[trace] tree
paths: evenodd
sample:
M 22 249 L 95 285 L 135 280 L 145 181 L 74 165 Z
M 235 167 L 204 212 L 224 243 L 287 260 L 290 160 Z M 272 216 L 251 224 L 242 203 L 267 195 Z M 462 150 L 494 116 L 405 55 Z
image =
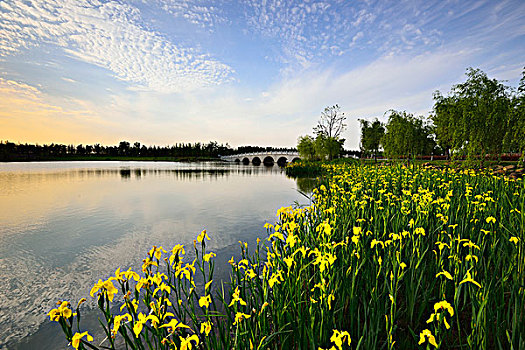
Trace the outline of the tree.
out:
M 454 85 L 448 96 L 443 97 L 439 91 L 434 94 L 435 104 L 432 119 L 436 127 L 436 136 L 441 147 L 467 151 L 468 156 L 479 155 L 482 163 L 487 153 L 498 154 L 502 152 L 505 136 L 509 131 L 508 117 L 511 109 L 510 88 L 495 79 L 490 79 L 485 73 L 478 69 L 468 68 L 466 73 L 467 79 L 464 83 Z
M 76 154 L 83 155 L 85 154 L 85 149 L 82 144 L 78 144 L 80 145 L 77 145 L 76 150 Z
M 326 159 L 331 160 L 337 157 L 342 151 L 342 144 L 345 140 L 339 140 L 333 137 L 328 137 L 323 134 L 318 134 L 314 142 L 314 147 L 316 156 L 321 159 Z
M 312 136 L 307 135 L 305 136 L 301 136 L 298 140 L 297 149 L 301 157 L 302 158 L 306 160 L 312 160 L 315 158 L 316 154 L 314 144 L 314 140 Z
M 377 158 L 377 154 L 381 146 L 382 139 L 385 133 L 385 129 L 382 123 L 376 118 L 372 123 L 362 119 L 359 120 L 361 125 L 361 151 L 366 154 L 373 154 L 375 160 Z
M 511 98 L 510 109 L 508 115 L 506 129 L 506 133 L 503 140 L 504 149 L 508 152 L 517 153 L 521 153 L 523 157 L 521 161 L 525 161 L 525 67 L 522 72 L 522 77 L 516 94 Z
M 458 105 L 453 97 L 444 97 L 438 90 L 434 94 L 434 99 L 435 101 L 433 114 L 431 114 L 429 118 L 434 124 L 434 131 L 438 145 L 445 153 L 448 160 L 450 157 L 450 151 L 453 149 L 462 147 L 463 143 L 463 130 L 457 117 L 460 113 L 458 107 Z
M 326 107 L 322 113 L 321 112 L 321 117 L 316 127 L 314 127 L 314 131 L 317 135 L 322 134 L 328 137 L 332 137 L 336 139 L 340 137 L 342 132 L 346 129 L 346 124 L 343 122 L 346 120 L 346 116 L 340 111 L 340 107 L 336 104 L 337 105 Z
M 425 124 L 422 117 L 415 117 L 411 114 L 407 114 L 405 111 L 401 112 L 393 110 L 389 110 L 390 114 L 386 126 L 386 132 L 383 138 L 383 146 L 386 154 L 390 157 L 400 156 L 413 157 L 417 155 L 428 154 L 432 153 L 435 146 L 435 142 L 431 137 L 431 127 Z
M 130 143 L 126 141 L 122 141 L 119 143 L 118 150 L 118 154 L 121 155 L 125 156 L 129 155 L 130 145 Z
M 340 139 L 341 134 L 344 130 L 346 126 L 344 122 L 346 118 L 344 114 L 340 112 L 340 107 L 337 105 L 325 108 L 317 125 L 314 129 L 316 135 L 315 139 L 311 136 L 308 135 L 299 137 L 297 148 L 302 158 L 309 160 L 316 158 L 321 159 L 333 159 L 339 156 L 343 150 L 344 139 Z

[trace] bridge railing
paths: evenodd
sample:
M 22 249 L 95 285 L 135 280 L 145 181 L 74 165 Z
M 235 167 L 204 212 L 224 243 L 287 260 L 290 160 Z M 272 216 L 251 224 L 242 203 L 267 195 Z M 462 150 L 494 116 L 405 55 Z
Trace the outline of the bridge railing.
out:
M 232 158 L 236 157 L 253 156 L 258 156 L 279 155 L 294 155 L 299 156 L 299 152 L 285 151 L 275 151 L 271 152 L 257 152 L 247 153 L 237 154 L 233 155 L 221 156 L 221 158 Z

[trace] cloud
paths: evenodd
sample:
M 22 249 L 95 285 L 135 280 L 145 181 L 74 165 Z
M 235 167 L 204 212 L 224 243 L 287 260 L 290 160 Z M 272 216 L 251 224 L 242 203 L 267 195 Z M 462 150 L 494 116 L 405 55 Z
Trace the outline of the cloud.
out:
M 352 39 L 351 44 L 350 42 L 350 47 L 354 46 L 355 44 L 356 46 L 357 41 L 362 38 L 363 38 L 364 34 L 361 31 L 357 33 Z
M 406 110 L 411 113 L 427 116 L 433 106 L 432 94 L 435 90 L 448 91 L 452 82 L 457 82 L 462 78 L 466 64 L 473 57 L 471 52 L 451 50 L 441 50 L 416 56 L 407 55 L 392 57 L 382 57 L 368 64 L 342 73 L 332 68 L 327 68 L 309 72 L 277 83 L 262 94 L 251 96 L 251 101 L 242 101 L 243 95 L 238 92 L 226 91 L 221 96 L 208 97 L 205 102 L 196 104 L 189 100 L 182 105 L 192 106 L 193 110 L 185 112 L 197 124 L 207 124 L 217 128 L 215 133 L 237 145 L 249 143 L 262 145 L 269 144 L 284 146 L 295 145 L 298 136 L 311 133 L 324 107 L 338 103 L 347 116 L 349 127 L 345 134 L 347 148 L 357 149 L 359 145 L 359 118 L 382 117 L 388 109 Z
M 116 128 L 115 124 L 101 118 L 94 109 L 89 102 L 76 99 L 67 99 L 60 101 L 44 93 L 37 87 L 21 82 L 0 78 L 0 127 L 3 136 L 14 142 L 28 142 L 49 143 L 53 142 L 74 143 L 90 141 L 95 137 L 106 138 L 111 134 L 110 130 Z
M 128 116 L 128 120 L 121 128 L 125 134 L 144 138 L 144 123 L 148 124 L 148 139 L 142 142 L 165 143 L 215 140 L 236 146 L 246 144 L 284 146 L 294 146 L 299 135 L 311 134 L 323 108 L 338 103 L 348 118 L 348 129 L 343 136 L 347 139 L 345 147 L 357 150 L 359 143 L 359 118 L 381 118 L 388 109 L 406 110 L 412 113 L 428 116 L 433 104 L 432 94 L 435 90 L 448 91 L 452 83 L 462 81 L 467 61 L 472 59 L 473 52 L 454 50 L 441 50 L 416 56 L 406 55 L 380 58 L 368 64 L 342 72 L 330 67 L 310 71 L 298 76 L 281 80 L 262 92 L 241 91 L 232 87 L 195 92 L 190 94 L 180 94 L 177 98 L 161 99 L 153 94 L 145 92 L 135 95 L 119 95 L 112 109 L 121 111 L 132 110 L 143 116 L 152 116 L 146 121 L 142 118 Z M 155 109 L 159 105 L 163 106 L 164 111 Z
M 302 67 L 307 67 L 309 63 L 327 55 L 339 56 L 349 47 L 349 43 L 356 32 L 351 26 L 351 21 L 348 15 L 351 8 L 342 2 L 315 1 L 290 1 L 270 0 L 264 1 L 248 0 L 244 8 L 244 13 L 247 23 L 248 30 L 265 38 L 276 40 L 279 44 L 281 55 L 277 60 L 292 65 L 297 64 Z
M 134 88 L 158 91 L 167 93 L 186 91 L 204 87 L 223 84 L 231 81 L 234 72 L 231 67 L 193 49 L 181 47 L 171 42 L 161 34 L 147 29 L 141 22 L 140 12 L 134 7 L 122 3 L 80 0 L 60 0 L 36 1 L 29 4 L 18 0 L 3 2 L 0 12 L 0 56 L 11 55 L 21 50 L 45 44 L 57 45 L 69 56 L 110 70 L 116 78 L 131 83 Z
M 222 1 L 215 1 L 197 0 L 193 1 L 181 0 L 152 0 L 148 3 L 155 3 L 164 11 L 177 18 L 182 18 L 193 24 L 212 32 L 214 31 L 216 26 L 227 23 L 231 23 L 231 21 L 219 6 L 222 5 Z
M 461 81 L 466 67 L 476 66 L 490 73 L 495 72 L 498 79 L 514 79 L 522 69 L 523 46 L 514 45 L 525 32 L 521 3 L 503 1 L 495 5 L 487 1 L 477 3 L 461 2 L 452 6 L 450 2 L 389 2 L 305 1 L 249 0 L 236 6 L 224 1 L 188 0 L 156 0 L 152 3 L 167 13 L 211 31 L 241 29 L 234 34 L 204 35 L 209 39 L 224 39 L 242 42 L 248 38 L 265 49 L 266 62 L 252 61 L 254 69 L 267 64 L 273 69 L 275 61 L 283 74 L 255 84 L 240 77 L 234 81 L 242 84 L 227 84 L 235 74 L 232 68 L 198 50 L 182 47 L 163 34 L 149 28 L 142 15 L 156 13 L 158 8 L 145 10 L 141 5 L 149 6 L 152 1 L 134 0 L 129 3 L 115 2 L 57 0 L 26 2 L 9 0 L 0 3 L 0 55 L 9 56 L 38 45 L 51 45 L 70 56 L 109 70 L 118 78 L 129 83 L 129 89 L 119 90 L 120 84 L 112 85 L 111 90 L 91 95 L 92 102 L 43 95 L 40 91 L 51 91 L 36 84 L 28 85 L 5 80 L 1 83 L 17 91 L 16 98 L 21 120 L 33 114 L 34 125 L 62 124 L 62 128 L 73 134 L 80 129 L 83 142 L 113 143 L 125 139 L 154 144 L 216 140 L 234 145 L 249 144 L 284 146 L 294 145 L 298 136 L 310 133 L 324 107 L 338 103 L 349 117 L 346 148 L 358 147 L 359 130 L 357 118 L 381 117 L 386 110 L 393 108 L 426 115 L 432 107 L 432 92 L 437 89 L 448 91 L 451 84 Z M 81 75 L 61 70 L 58 80 L 76 79 L 76 87 L 93 87 Z M 23 135 L 29 126 L 11 122 L 14 135 Z M 4 124 L 15 115 L 13 107 L 0 115 Z M 241 58 L 228 48 L 232 63 Z M 47 142 L 56 141 L 50 128 Z M 75 135 L 66 142 L 79 142 Z M 32 141 L 28 135 L 20 140 Z M 103 99 L 111 103 L 95 103 Z
M 451 43 L 470 47 L 491 45 L 511 40 L 522 36 L 525 32 L 524 16 L 525 3 L 509 0 L 496 3 L 488 0 L 469 2 L 446 1 L 430 2 L 422 0 L 389 2 L 375 1 L 354 2 L 313 0 L 309 1 L 248 0 L 244 8 L 248 30 L 277 44 L 277 60 L 286 65 L 283 70 L 287 73 L 331 63 L 335 58 L 363 49 L 369 58 L 376 58 L 386 55 L 422 54 L 426 51 L 439 49 Z

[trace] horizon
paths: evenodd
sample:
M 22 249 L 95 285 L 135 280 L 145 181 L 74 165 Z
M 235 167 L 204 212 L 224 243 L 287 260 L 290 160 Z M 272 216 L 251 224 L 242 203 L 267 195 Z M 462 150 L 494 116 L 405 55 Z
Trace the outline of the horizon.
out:
M 384 112 L 393 109 L 427 117 L 433 106 L 432 92 L 439 90 L 446 95 L 453 85 L 464 81 L 467 67 L 477 68 L 512 87 L 517 86 L 525 64 L 525 3 L 521 1 L 415 1 L 388 4 L 378 1 L 349 2 L 341 1 L 293 1 L 282 3 L 276 0 L 234 2 L 197 0 L 113 1 L 61 0 L 25 2 L 18 0 L 0 2 L 0 139 L 23 144 L 80 144 L 113 146 L 124 140 L 153 146 L 215 141 L 235 148 L 246 145 L 252 146 L 295 147 L 299 136 L 311 133 L 325 107 L 338 104 L 347 117 L 348 128 L 343 134 L 345 150 L 359 149 L 359 119 L 384 119 Z

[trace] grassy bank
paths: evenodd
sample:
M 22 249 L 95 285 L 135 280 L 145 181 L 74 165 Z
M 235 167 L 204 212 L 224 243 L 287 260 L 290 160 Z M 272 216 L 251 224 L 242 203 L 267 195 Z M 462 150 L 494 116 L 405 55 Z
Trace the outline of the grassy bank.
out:
M 131 349 L 189 349 L 188 344 L 200 349 L 314 349 L 325 348 L 394 349 L 457 349 L 525 349 L 525 186 L 522 179 L 510 179 L 470 170 L 440 169 L 400 166 L 381 167 L 342 163 L 321 165 L 324 173 L 323 184 L 314 191 L 314 205 L 304 208 L 280 208 L 277 223 L 265 225 L 268 239 L 253 246 L 240 242 L 242 257 L 241 261 L 230 261 L 232 268 L 230 283 L 222 285 L 213 280 L 214 254 L 206 251 L 207 233 L 202 231 L 192 247 L 177 246 L 167 251 L 155 246 L 147 255 L 140 272 L 116 270 L 115 276 L 97 282 L 92 291 L 102 311 L 102 322 L 108 336 L 103 346 L 118 348 L 125 342 Z M 72 312 L 75 306 L 64 302 L 50 312 L 50 317 L 60 323 L 73 346 L 97 348 L 87 334 L 82 333 Z M 112 315 L 108 306 L 111 301 L 124 307 L 119 315 Z M 185 249 L 194 249 L 196 260 L 184 260 Z

